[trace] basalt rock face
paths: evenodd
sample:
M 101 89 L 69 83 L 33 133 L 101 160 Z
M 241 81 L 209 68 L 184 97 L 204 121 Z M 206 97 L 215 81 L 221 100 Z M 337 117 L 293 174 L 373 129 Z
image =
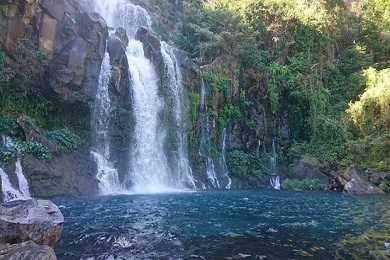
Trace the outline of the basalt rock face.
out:
M 29 181 L 31 195 L 34 197 L 70 196 L 92 195 L 98 193 L 98 184 L 96 180 L 96 165 L 90 153 L 89 149 L 85 148 L 81 148 L 74 151 L 60 154 L 59 154 L 49 162 L 44 162 L 31 155 L 24 156 L 22 162 L 23 170 Z
M 9 243 L 10 244 L 21 243 L 27 241 L 32 241 L 37 244 L 43 245 L 47 245 L 52 247 L 56 245 L 60 238 L 62 232 L 64 219 L 62 214 L 58 207 L 50 201 L 44 200 L 31 199 L 26 201 L 19 201 L 11 202 L 6 204 L 0 205 L 0 243 L 3 244 Z
M 33 85 L 46 93 L 52 100 L 66 103 L 85 102 L 89 99 L 93 99 L 96 92 L 101 62 L 104 56 L 106 40 L 108 36 L 107 25 L 101 16 L 93 11 L 89 4 L 85 0 L 80 1 L 72 0 L 68 1 L 62 0 L 55 1 L 51 0 L 22 0 L 20 1 L 4 1 L 0 2 L 6 12 L 2 12 L 0 18 L 3 25 L 0 31 L 0 35 L 6 35 L 1 45 L 6 55 L 5 62 L 5 67 L 16 71 L 16 75 L 25 75 L 27 82 L 31 76 L 36 80 Z M 31 67 L 38 67 L 33 71 Z

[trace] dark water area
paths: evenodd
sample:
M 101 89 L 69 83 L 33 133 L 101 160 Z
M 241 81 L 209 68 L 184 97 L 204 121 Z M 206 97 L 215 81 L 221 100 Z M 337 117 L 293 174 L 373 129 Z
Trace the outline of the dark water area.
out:
M 52 200 L 60 206 L 65 218 L 64 230 L 60 243 L 55 249 L 58 259 L 283 259 L 388 259 L 389 255 L 388 248 L 390 240 L 390 196 L 348 196 L 337 193 L 269 191 L 249 190 L 251 191 L 214 191 L 145 195 L 126 195 L 74 198 L 59 198 Z

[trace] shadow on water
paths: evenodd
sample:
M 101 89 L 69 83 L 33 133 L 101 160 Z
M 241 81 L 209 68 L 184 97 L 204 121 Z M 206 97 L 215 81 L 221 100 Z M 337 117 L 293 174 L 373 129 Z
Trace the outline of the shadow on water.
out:
M 258 191 L 204 191 L 206 192 L 144 195 L 127 195 L 75 198 L 59 198 L 53 200 L 60 206 L 65 218 L 65 223 L 62 239 L 56 250 L 59 259 L 242 259 L 297 259 L 308 257 L 319 259 L 351 259 L 380 258 L 388 255 L 385 243 L 390 242 L 389 213 L 387 209 L 389 196 L 375 196 L 353 197 L 336 193 L 312 192 Z

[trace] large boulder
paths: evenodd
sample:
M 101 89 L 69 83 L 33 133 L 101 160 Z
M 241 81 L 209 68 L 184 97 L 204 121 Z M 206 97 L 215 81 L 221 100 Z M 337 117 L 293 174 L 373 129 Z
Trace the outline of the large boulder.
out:
M 6 244 L 7 243 L 11 244 L 20 243 L 31 240 L 35 243 L 42 245 L 55 246 L 60 239 L 63 228 L 64 217 L 59 209 L 55 204 L 48 200 L 31 199 L 26 201 L 16 201 L 0 205 L 0 243 Z
M 319 179 L 322 185 L 328 186 L 329 184 L 329 180 L 328 176 L 323 173 L 315 166 L 308 162 L 301 160 L 295 162 L 292 168 L 292 173 L 296 176 L 301 179 Z
M 362 179 L 358 174 L 354 166 L 355 165 L 351 165 L 340 178 L 341 179 L 340 183 L 345 183 L 343 192 L 349 194 L 355 195 L 370 194 L 384 194 L 384 192 L 379 188 L 366 180 Z
M 38 245 L 31 241 L 21 243 L 17 244 L 0 244 L 0 259 L 6 259 L 29 260 L 33 259 L 46 260 L 56 260 L 57 258 L 53 249 L 46 245 Z

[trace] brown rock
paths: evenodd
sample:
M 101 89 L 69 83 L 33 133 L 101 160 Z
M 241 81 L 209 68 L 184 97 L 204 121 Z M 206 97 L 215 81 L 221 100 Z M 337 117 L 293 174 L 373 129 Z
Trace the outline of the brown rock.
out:
M 55 246 L 59 240 L 62 232 L 64 219 L 62 214 L 58 207 L 55 204 L 48 200 L 31 199 L 26 201 L 16 201 L 0 205 L 0 243 L 19 243 L 32 240 L 34 242 L 41 245 Z
M 0 259 L 9 260 L 13 259 L 22 260 L 29 260 L 33 259 L 46 260 L 56 260 L 57 258 L 53 249 L 46 245 L 42 246 L 38 245 L 31 241 L 21 243 L 17 244 L 0 244 Z

